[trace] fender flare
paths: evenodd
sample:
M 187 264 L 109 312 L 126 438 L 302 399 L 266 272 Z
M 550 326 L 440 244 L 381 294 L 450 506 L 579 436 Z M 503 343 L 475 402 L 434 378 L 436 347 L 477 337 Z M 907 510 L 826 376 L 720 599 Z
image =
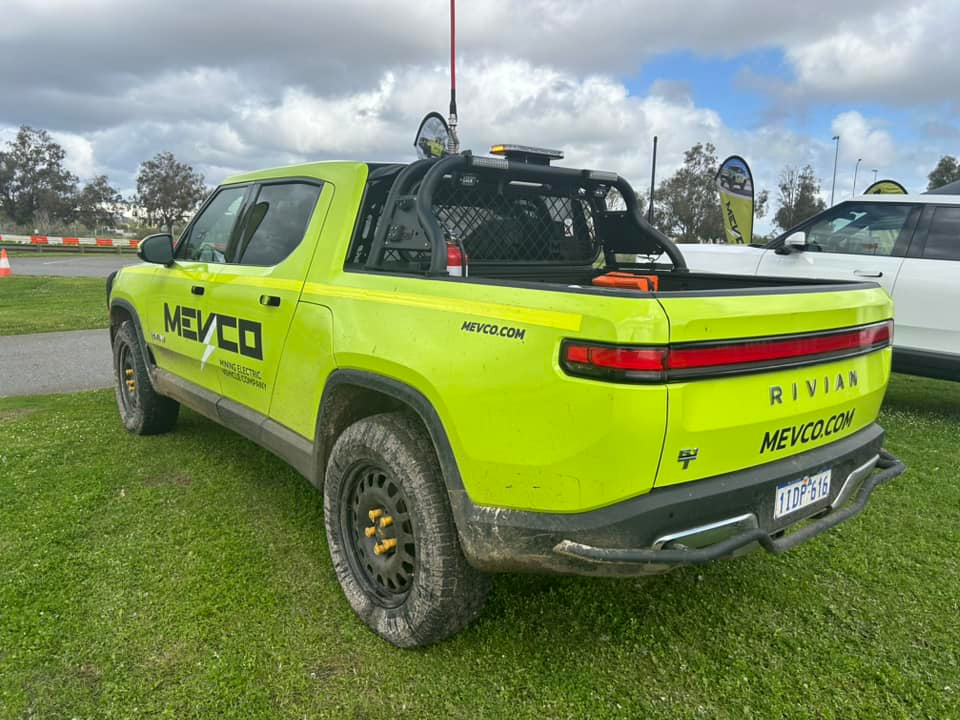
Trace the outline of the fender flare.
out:
M 147 372 L 151 382 L 154 382 L 154 366 L 150 359 L 152 357 L 144 336 L 142 326 L 138 312 L 131 303 L 123 299 L 115 299 L 111 300 L 109 308 L 111 312 L 115 308 L 121 308 L 130 315 L 135 329 Z M 111 321 L 110 338 L 112 347 L 114 337 L 113 326 Z
M 336 369 L 329 376 L 322 393 L 315 431 L 314 460 L 318 481 L 317 486 L 322 487 L 326 459 L 332 446 L 329 438 L 325 437 L 322 429 L 331 407 L 330 397 L 336 389 L 345 385 L 350 385 L 368 389 L 389 397 L 410 408 L 418 415 L 428 432 L 435 448 L 449 499 L 457 526 L 462 529 L 463 524 L 470 515 L 473 506 L 465 489 L 461 474 L 444 425 L 432 403 L 422 392 L 407 384 L 389 377 L 368 371 L 348 369 Z

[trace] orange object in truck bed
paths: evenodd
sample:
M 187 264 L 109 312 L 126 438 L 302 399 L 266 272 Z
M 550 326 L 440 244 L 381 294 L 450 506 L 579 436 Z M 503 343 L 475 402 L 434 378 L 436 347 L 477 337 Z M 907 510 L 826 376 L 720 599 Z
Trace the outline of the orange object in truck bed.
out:
M 657 275 L 639 275 L 622 272 L 611 272 L 592 279 L 592 284 L 596 286 L 621 288 L 638 290 L 643 291 L 657 291 L 659 286 Z

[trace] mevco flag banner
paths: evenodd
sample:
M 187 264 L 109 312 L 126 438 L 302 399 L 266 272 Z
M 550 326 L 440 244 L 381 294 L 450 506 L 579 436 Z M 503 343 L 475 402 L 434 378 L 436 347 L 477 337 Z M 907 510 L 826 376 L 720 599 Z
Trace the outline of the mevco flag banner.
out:
M 864 194 L 908 194 L 903 185 L 893 180 L 886 179 L 877 181 L 870 185 L 864 192 Z
M 720 197 L 727 244 L 749 244 L 752 240 L 752 230 L 754 211 L 754 188 L 752 175 L 746 161 L 739 156 L 733 155 L 724 160 L 717 175 L 717 183 Z

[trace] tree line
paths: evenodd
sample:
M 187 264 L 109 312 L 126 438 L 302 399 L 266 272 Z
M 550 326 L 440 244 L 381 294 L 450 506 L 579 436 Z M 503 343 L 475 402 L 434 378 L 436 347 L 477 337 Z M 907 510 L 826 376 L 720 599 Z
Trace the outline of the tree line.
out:
M 64 168 L 65 150 L 44 130 L 23 126 L 0 154 L 0 229 L 37 229 L 45 233 L 79 226 L 94 233 L 117 225 L 121 209 L 135 205 L 145 214 L 146 226 L 134 229 L 175 229 L 194 211 L 208 192 L 203 176 L 168 152 L 161 152 L 139 166 L 136 195 L 125 200 L 105 175 L 97 175 L 81 186 L 78 177 Z M 723 220 L 717 196 L 716 178 L 719 164 L 715 147 L 710 143 L 698 143 L 685 152 L 681 168 L 660 183 L 655 194 L 653 224 L 679 243 L 723 240 L 724 236 Z M 783 231 L 824 209 L 820 181 L 810 164 L 799 168 L 787 165 L 780 173 L 777 189 L 777 207 L 772 220 Z M 928 176 L 928 190 L 960 179 L 960 163 L 955 156 L 944 156 Z M 769 206 L 769 190 L 755 192 L 755 215 L 764 218 Z M 647 207 L 647 201 L 639 194 L 640 207 Z
M 721 208 L 717 198 L 716 176 L 720 166 L 715 147 L 710 143 L 698 143 L 685 152 L 683 164 L 676 172 L 658 185 L 655 194 L 653 224 L 678 243 L 689 243 L 723 240 L 725 236 Z M 777 185 L 776 210 L 773 216 L 774 225 L 785 231 L 827 207 L 821 196 L 821 182 L 810 164 L 801 167 L 787 166 L 781 170 Z M 960 163 L 954 156 L 943 156 L 929 176 L 927 190 L 935 189 L 960 178 Z M 759 219 L 766 215 L 770 199 L 768 190 L 755 191 L 755 214 Z M 637 194 L 641 207 L 646 208 L 649 201 L 641 194 Z
M 208 192 L 203 176 L 188 165 L 180 162 L 169 152 L 162 152 L 141 164 L 137 177 L 137 192 L 125 200 L 106 175 L 96 175 L 81 186 L 79 178 L 65 168 L 66 151 L 44 130 L 23 126 L 0 154 L 0 227 L 7 231 L 21 229 L 28 233 L 38 230 L 43 233 L 66 230 L 97 233 L 114 228 L 120 223 L 123 210 L 135 206 L 142 211 L 146 228 L 171 230 L 193 212 Z

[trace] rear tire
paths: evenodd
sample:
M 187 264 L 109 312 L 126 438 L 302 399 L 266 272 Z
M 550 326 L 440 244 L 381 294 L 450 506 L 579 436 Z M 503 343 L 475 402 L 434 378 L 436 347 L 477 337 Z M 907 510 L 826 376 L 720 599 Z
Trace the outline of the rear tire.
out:
M 370 629 L 392 644 L 406 648 L 421 647 L 444 640 L 466 627 L 481 612 L 489 587 L 489 578 L 470 566 L 463 555 L 434 447 L 417 417 L 397 412 L 370 416 L 349 426 L 336 441 L 328 463 L 324 487 L 324 512 L 329 550 L 339 582 L 350 605 Z
M 113 346 L 113 357 L 116 381 L 115 392 L 120 417 L 127 430 L 138 435 L 160 434 L 172 430 L 176 423 L 180 406 L 178 402 L 157 393 L 151 383 L 135 326 L 130 320 L 121 324 L 114 337 Z

